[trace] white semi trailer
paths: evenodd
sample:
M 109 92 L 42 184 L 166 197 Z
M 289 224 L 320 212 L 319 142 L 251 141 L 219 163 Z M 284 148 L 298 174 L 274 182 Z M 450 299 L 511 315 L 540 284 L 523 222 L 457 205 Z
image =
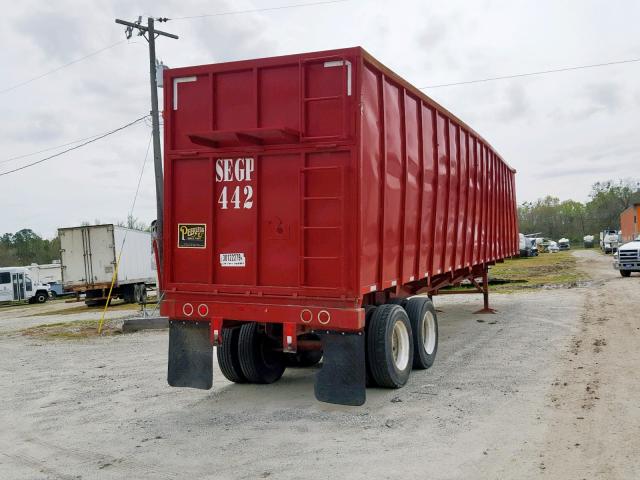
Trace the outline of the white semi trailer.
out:
M 157 273 L 152 246 L 151 233 L 143 231 L 130 229 L 110 224 L 101 225 L 60 228 L 58 232 L 61 244 L 62 279 L 65 290 L 71 290 L 79 294 L 84 292 L 86 305 L 98 305 L 106 302 L 118 260 L 119 261 L 111 298 L 121 298 L 127 302 L 145 302 L 147 287 L 157 284 Z

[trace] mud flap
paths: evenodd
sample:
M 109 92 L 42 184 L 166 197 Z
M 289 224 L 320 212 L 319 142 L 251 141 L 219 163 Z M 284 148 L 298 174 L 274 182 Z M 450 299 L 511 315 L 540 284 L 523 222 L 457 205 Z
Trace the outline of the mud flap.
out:
M 365 337 L 363 333 L 315 332 L 321 337 L 323 351 L 323 361 L 321 370 L 316 374 L 315 383 L 315 395 L 318 400 L 329 403 L 355 406 L 359 406 L 365 403 L 366 397 Z
M 212 382 L 213 348 L 210 341 L 209 322 L 179 321 L 170 321 L 169 335 L 168 384 L 175 387 L 188 387 L 202 389 L 212 389 Z

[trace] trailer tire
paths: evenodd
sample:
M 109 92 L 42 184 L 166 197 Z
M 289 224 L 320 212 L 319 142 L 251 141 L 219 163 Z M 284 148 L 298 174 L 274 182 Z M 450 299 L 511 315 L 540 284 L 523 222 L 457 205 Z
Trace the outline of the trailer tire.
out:
M 134 285 L 134 302 L 140 304 L 146 303 L 147 296 L 146 285 L 143 283 L 139 284 Z
M 238 348 L 241 369 L 248 382 L 266 384 L 272 383 L 280 379 L 286 367 L 284 360 L 284 355 L 273 343 L 266 334 L 260 331 L 257 323 L 251 322 L 241 326 L 239 335 Z
M 132 284 L 129 284 L 122 286 L 122 297 L 125 303 L 135 303 L 136 301 L 136 286 Z
M 378 386 L 388 388 L 399 388 L 405 385 L 408 380 L 411 371 L 414 346 L 410 321 L 405 311 L 400 305 L 386 304 L 378 307 L 373 314 L 369 325 L 367 339 L 367 353 L 372 377 Z
M 413 369 L 428 369 L 433 365 L 436 356 L 438 344 L 438 327 L 436 311 L 434 305 L 428 298 L 422 297 L 413 297 L 408 300 L 405 308 L 411 323 L 414 347 L 413 364 Z
M 247 379 L 243 373 L 239 359 L 238 342 L 241 328 L 235 327 L 233 328 L 222 328 L 222 344 L 217 346 L 216 350 L 219 368 L 224 376 L 233 383 L 246 383 Z
M 630 277 L 631 273 L 631 271 L 629 270 L 620 270 L 620 273 L 622 277 Z
M 374 387 L 378 386 L 372 376 L 371 371 L 368 349 L 365 343 L 365 355 L 366 377 L 366 387 Z M 364 305 L 365 313 L 365 338 L 368 338 L 368 331 L 372 316 L 375 311 L 377 307 L 374 305 Z

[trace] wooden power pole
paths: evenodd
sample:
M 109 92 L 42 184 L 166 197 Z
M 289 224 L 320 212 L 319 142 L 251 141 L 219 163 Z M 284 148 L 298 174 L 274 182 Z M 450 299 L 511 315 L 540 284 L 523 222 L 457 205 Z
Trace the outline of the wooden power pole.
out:
M 154 18 L 148 17 L 147 26 L 141 24 L 141 16 L 137 22 L 130 22 L 119 19 L 114 20 L 118 24 L 124 25 L 127 27 L 125 31 L 127 38 L 131 38 L 134 29 L 138 30 L 138 35 L 143 36 L 147 39 L 149 46 L 149 65 L 151 96 L 151 107 L 153 142 L 154 161 L 156 196 L 157 215 L 156 224 L 156 232 L 158 256 L 159 260 L 158 271 L 159 276 L 163 269 L 163 233 L 164 229 L 163 222 L 163 173 L 159 122 L 158 99 L 156 72 L 156 62 L 155 39 L 159 36 L 163 36 L 175 39 L 179 38 L 177 35 L 154 29 Z M 168 19 L 159 19 L 159 21 L 165 21 Z

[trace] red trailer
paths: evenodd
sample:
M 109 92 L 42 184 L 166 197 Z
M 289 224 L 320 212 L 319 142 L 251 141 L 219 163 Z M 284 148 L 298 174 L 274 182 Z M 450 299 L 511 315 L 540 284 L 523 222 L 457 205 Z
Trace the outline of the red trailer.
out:
M 217 359 L 224 376 L 235 382 L 269 383 L 279 379 L 287 365 L 310 365 L 324 359 L 316 378 L 315 394 L 321 401 L 357 405 L 365 402 L 365 384 L 396 388 L 405 384 L 412 368 L 430 368 L 437 350 L 437 316 L 428 295 L 468 279 L 486 294 L 486 267 L 519 252 L 513 169 L 470 127 L 359 48 L 345 49 L 165 70 L 164 77 L 165 221 L 162 313 L 170 318 L 168 382 L 172 385 L 202 388 L 212 387 L 212 345 L 217 346 Z

